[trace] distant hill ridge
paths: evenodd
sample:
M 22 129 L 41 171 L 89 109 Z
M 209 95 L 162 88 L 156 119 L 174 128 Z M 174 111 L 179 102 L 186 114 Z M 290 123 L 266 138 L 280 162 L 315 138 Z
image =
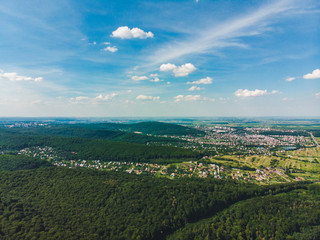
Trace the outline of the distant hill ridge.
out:
M 75 125 L 70 124 L 66 125 L 51 125 L 43 127 L 37 127 L 18 129 L 11 129 L 4 132 L 17 133 L 30 135 L 40 135 L 63 136 L 78 137 L 82 138 L 97 139 L 104 139 L 114 141 L 119 141 L 137 143 L 145 144 L 149 142 L 168 142 L 168 138 L 154 137 L 140 134 L 136 134 L 132 132 L 122 131 L 115 129 L 110 130 L 110 129 L 92 127 L 90 124 L 83 124 Z M 175 139 L 169 139 L 171 142 Z
M 204 135 L 204 132 L 197 129 L 169 123 L 157 122 L 141 122 L 139 123 L 130 124 L 112 123 L 76 124 L 55 124 L 42 127 L 19 128 L 7 129 L 2 129 L 2 131 L 12 133 L 14 132 L 22 134 L 30 134 L 60 136 L 68 136 L 85 138 L 96 139 L 104 139 L 108 140 L 129 142 L 145 144 L 149 142 L 171 142 L 184 141 L 178 139 L 159 137 L 164 135 L 171 136 L 197 136 Z
M 98 128 L 102 128 L 112 130 L 118 130 L 134 132 L 140 132 L 144 134 L 161 135 L 176 135 L 180 136 L 185 135 L 202 135 L 205 133 L 204 132 L 197 129 L 183 126 L 175 124 L 153 121 L 149 121 L 147 122 L 143 122 L 131 124 L 109 123 L 105 123 L 93 124 L 92 123 L 90 127 Z

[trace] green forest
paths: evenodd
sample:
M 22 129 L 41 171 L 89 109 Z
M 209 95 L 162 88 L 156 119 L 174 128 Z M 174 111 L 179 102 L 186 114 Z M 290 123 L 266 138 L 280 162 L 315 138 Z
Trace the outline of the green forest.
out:
M 142 122 L 131 124 L 106 123 L 90 124 L 90 128 L 100 129 L 121 130 L 134 132 L 135 131 L 140 132 L 145 134 L 160 135 L 180 135 L 178 136 L 187 135 L 202 135 L 205 133 L 204 132 L 197 129 L 183 126 L 175 124 L 160 122 L 152 121 L 148 121 L 150 122 Z
M 206 219 L 194 224 L 189 224 L 172 235 L 167 239 L 261 239 L 295 239 L 304 240 L 313 239 L 315 240 L 320 238 L 320 185 L 312 185 L 307 189 L 302 189 L 280 194 L 257 197 L 240 202 L 221 212 L 212 218 Z
M 283 215 L 279 215 L 275 221 L 290 217 L 294 220 L 297 214 L 302 214 L 295 224 L 284 224 L 289 230 L 283 232 L 293 233 L 299 230 L 307 230 L 303 227 L 318 224 L 319 205 L 316 197 L 303 198 L 298 195 L 311 190 L 307 183 L 299 183 L 265 186 L 260 186 L 252 184 L 244 184 L 234 181 L 219 180 L 212 178 L 203 179 L 195 178 L 182 178 L 174 180 L 117 173 L 106 172 L 84 169 L 70 169 L 39 165 L 31 170 L 23 170 L 14 171 L 16 166 L 25 166 L 26 169 L 30 169 L 29 158 L 24 165 L 24 159 L 11 157 L 12 166 L 2 167 L 0 174 L 0 238 L 7 239 L 165 239 L 169 236 L 173 239 L 171 234 L 175 234 L 179 237 L 191 233 L 183 231 L 190 229 L 189 224 L 214 216 L 218 213 L 217 225 L 226 217 L 230 218 L 222 227 L 228 230 L 230 224 L 236 229 L 230 232 L 234 237 L 234 231 L 242 232 L 241 226 L 246 223 L 250 231 L 256 227 L 249 217 L 253 210 L 274 202 L 278 203 L 273 209 L 286 208 L 289 202 L 297 211 L 283 211 Z M 255 218 L 270 218 L 273 212 L 267 207 L 259 209 L 259 215 Z M 243 218 L 231 209 L 235 209 L 238 201 L 240 205 L 239 212 L 243 214 L 247 214 L 248 218 Z M 196 236 L 205 236 L 206 224 L 197 230 L 202 232 Z M 311 220 L 300 226 L 300 220 L 308 216 Z M 252 207 L 252 201 L 259 203 L 248 213 L 248 206 Z M 228 232 L 224 231 L 225 236 L 217 239 L 228 239 Z M 299 196 L 296 203 L 291 200 L 295 196 Z M 5 161 L 9 157 L 3 157 L 0 162 Z M 319 194 L 316 189 L 312 194 Z M 312 207 L 313 211 L 305 211 Z M 263 236 L 263 228 L 259 236 Z M 280 193 L 290 193 L 284 196 Z M 183 237 L 180 239 L 193 239 Z
M 201 158 L 202 154 L 197 151 L 193 151 L 175 147 L 155 146 L 148 146 L 144 144 L 140 144 L 116 141 L 112 141 L 103 139 L 91 139 L 76 137 L 64 137 L 47 135 L 22 134 L 18 131 L 12 131 L 4 130 L 0 132 L 0 151 L 20 150 L 27 147 L 42 146 L 48 146 L 56 148 L 63 156 L 66 160 L 79 159 L 99 159 L 105 161 L 121 161 L 144 162 L 150 162 L 160 160 L 163 162 L 181 162 L 186 160 L 195 160 Z
M 41 127 L 20 128 L 8 129 L 1 129 L 0 127 L 0 132 L 14 134 L 48 136 L 46 135 L 55 136 L 61 136 L 76 137 L 92 139 L 102 139 L 114 141 L 120 141 L 127 142 L 144 144 L 149 143 L 160 143 L 177 142 L 181 142 L 181 140 L 171 138 L 157 137 L 125 131 L 115 130 L 110 130 L 103 127 L 105 125 L 93 124 L 80 124 L 68 125 L 66 124 L 62 125 L 57 124 L 53 125 Z

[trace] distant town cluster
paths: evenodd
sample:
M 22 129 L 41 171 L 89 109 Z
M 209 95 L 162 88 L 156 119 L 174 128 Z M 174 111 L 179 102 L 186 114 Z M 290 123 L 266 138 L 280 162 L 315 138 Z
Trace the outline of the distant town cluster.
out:
M 230 127 L 216 126 L 197 126 L 196 128 L 206 132 L 205 136 L 170 136 L 174 138 L 187 141 L 179 146 L 192 149 L 210 150 L 219 154 L 235 154 L 237 153 L 254 155 L 259 154 L 271 155 L 274 150 L 283 151 L 290 150 L 294 150 L 300 147 L 309 147 L 316 146 L 317 143 L 308 132 L 304 131 L 289 130 L 283 129 L 261 128 L 250 128 L 238 129 Z M 168 143 L 162 145 L 178 145 L 176 144 Z

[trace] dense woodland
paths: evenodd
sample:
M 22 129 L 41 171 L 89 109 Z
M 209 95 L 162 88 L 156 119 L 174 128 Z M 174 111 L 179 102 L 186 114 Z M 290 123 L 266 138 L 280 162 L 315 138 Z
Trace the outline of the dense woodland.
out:
M 54 147 L 66 160 L 79 159 L 83 159 L 109 161 L 120 161 L 143 162 L 153 162 L 157 161 L 166 162 L 180 162 L 188 160 L 197 160 L 203 156 L 200 152 L 183 149 L 182 148 L 158 146 L 148 146 L 143 144 L 139 144 L 106 140 L 102 139 L 90 139 L 75 137 L 67 137 L 36 135 L 27 133 L 23 135 L 19 132 L 7 130 L 2 130 L 0 133 L 0 151 L 19 150 L 27 147 L 42 146 L 47 146 Z
M 18 128 L 8 129 L 1 129 L 0 127 L 0 132 L 15 134 L 29 135 L 33 135 L 48 136 L 46 135 L 55 136 L 61 136 L 76 137 L 94 139 L 102 139 L 114 141 L 121 141 L 126 142 L 143 144 L 150 143 L 158 143 L 179 142 L 183 142 L 183 141 L 171 138 L 157 137 L 134 133 L 126 131 L 112 130 L 104 129 L 103 125 L 89 124 L 67 124 L 62 125 L 57 123 L 56 125 L 52 125 L 41 127 Z
M 238 182 L 212 179 L 182 178 L 176 180 L 107 172 L 83 169 L 73 169 L 53 167 L 48 167 L 30 170 L 12 171 L 0 171 L 0 238 L 7 239 L 164 239 L 178 229 L 182 229 L 189 223 L 213 216 L 220 211 L 229 207 L 236 202 L 257 196 L 270 195 L 307 187 L 304 183 L 266 186 L 259 186 L 251 184 L 242 184 Z M 12 158 L 12 161 L 20 162 L 24 160 Z
M 320 239 L 320 185 L 313 185 L 307 190 L 298 190 L 283 194 L 271 195 L 261 197 L 257 197 L 237 203 L 213 217 L 199 222 L 195 224 L 190 224 L 169 237 L 169 239 L 247 239 L 286 239 L 313 240 Z M 314 191 L 315 187 L 318 190 Z
M 122 130 L 134 132 L 134 131 L 141 132 L 145 134 L 160 135 L 180 135 L 178 136 L 187 135 L 202 135 L 205 133 L 204 132 L 194 128 L 185 127 L 180 125 L 160 122 L 151 121 L 153 122 L 143 122 L 132 124 L 122 124 L 110 123 L 90 124 L 91 129 L 92 128 L 101 129 L 118 130 Z
M 117 134 L 124 135 L 124 139 L 128 137 L 123 134 L 125 133 L 133 133 L 138 132 L 142 134 L 156 135 L 179 136 L 201 136 L 205 134 L 204 132 L 198 129 L 187 127 L 180 125 L 161 122 L 152 121 L 148 122 L 143 122 L 127 124 L 115 123 L 86 123 L 64 124 L 57 121 L 53 124 L 49 124 L 49 125 L 24 128 L 15 128 L 15 130 L 19 130 L 19 132 L 30 132 L 43 134 L 64 135 L 69 135 L 81 137 L 88 137 L 109 138 L 118 137 Z M 6 125 L 0 123 L 0 128 L 4 128 Z M 127 135 L 132 136 L 139 138 L 136 134 Z M 152 138 L 146 138 L 150 140 L 155 140 Z M 84 132 L 78 132 L 79 130 Z
M 0 171 L 11 171 L 22 170 L 35 169 L 39 168 L 52 166 L 48 161 L 42 160 L 37 159 L 23 155 L 0 155 Z
M 313 133 L 314 137 L 320 137 L 320 130 L 316 129 L 310 131 Z

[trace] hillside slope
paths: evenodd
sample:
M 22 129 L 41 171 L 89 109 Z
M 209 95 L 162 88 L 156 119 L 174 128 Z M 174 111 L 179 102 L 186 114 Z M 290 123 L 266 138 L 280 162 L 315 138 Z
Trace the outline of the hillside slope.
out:
M 287 192 L 299 185 L 258 186 L 230 181 L 222 181 L 211 178 L 205 179 L 183 178 L 172 181 L 168 179 L 139 176 L 122 173 L 115 173 L 82 169 L 73 169 L 53 167 L 39 169 L 10 172 L 0 172 L 0 239 L 113 239 L 164 239 L 167 235 L 184 226 L 187 222 L 194 221 L 210 216 L 238 201 L 258 195 L 264 195 L 270 192 Z

